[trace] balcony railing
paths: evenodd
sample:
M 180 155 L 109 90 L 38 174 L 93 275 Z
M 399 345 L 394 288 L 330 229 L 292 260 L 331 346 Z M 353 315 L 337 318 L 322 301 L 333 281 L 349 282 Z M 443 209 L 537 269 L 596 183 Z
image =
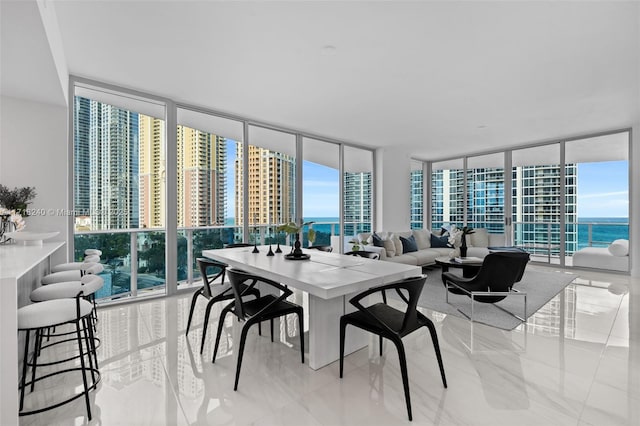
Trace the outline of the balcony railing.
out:
M 165 290 L 165 228 L 140 228 L 102 231 L 77 231 L 74 240 L 76 259 L 81 259 L 86 248 L 100 248 L 103 252 L 102 259 L 105 269 L 102 275 L 105 280 L 105 285 L 97 295 L 98 299 L 112 299 L 139 296 Z M 199 280 L 200 274 L 196 261 L 203 250 L 223 248 L 227 244 L 242 241 L 243 231 L 242 226 L 208 226 L 204 227 L 178 227 L 177 254 L 177 275 L 179 288 Z M 287 235 L 276 231 L 277 225 L 250 225 L 249 230 L 249 243 L 281 245 L 285 251 L 293 242 L 288 239 Z M 315 245 L 330 245 L 332 236 L 340 235 L 339 222 L 316 222 L 304 227 L 300 236 L 303 246 L 309 246 L 308 231 L 312 227 L 316 232 Z M 369 230 L 371 224 L 365 223 L 346 222 L 345 227 L 345 235 L 352 235 Z

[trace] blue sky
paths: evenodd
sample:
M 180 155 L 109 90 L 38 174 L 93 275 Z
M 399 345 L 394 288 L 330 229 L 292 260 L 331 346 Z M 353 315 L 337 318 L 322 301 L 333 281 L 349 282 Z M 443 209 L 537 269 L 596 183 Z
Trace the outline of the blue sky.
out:
M 628 163 L 624 161 L 610 161 L 612 162 L 582 163 L 578 165 L 578 217 L 628 217 Z

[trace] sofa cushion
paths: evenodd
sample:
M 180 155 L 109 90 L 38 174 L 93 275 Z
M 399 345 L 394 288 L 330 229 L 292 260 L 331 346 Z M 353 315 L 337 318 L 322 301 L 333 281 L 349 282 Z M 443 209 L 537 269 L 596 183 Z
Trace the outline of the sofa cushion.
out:
M 430 249 L 419 250 L 415 252 L 408 253 L 407 255 L 414 257 L 417 265 L 429 265 L 435 263 L 435 258 L 441 256 L 437 249 L 430 248 Z M 447 254 L 448 252 L 452 249 L 447 249 Z
M 393 258 L 396 254 L 396 250 L 394 241 L 391 239 L 387 239 L 382 241 L 386 252 L 386 257 L 389 258 Z
M 444 236 L 438 237 L 432 234 L 430 238 L 430 243 L 432 248 L 451 248 L 448 242 L 448 236 Z
M 487 228 L 479 228 L 474 230 L 472 234 L 467 235 L 467 245 L 474 247 L 489 247 L 489 234 Z
M 418 250 L 426 249 L 431 247 L 431 241 L 430 243 L 431 234 L 430 230 L 426 229 L 416 229 L 412 231 L 415 239 Z
M 409 254 L 401 254 L 401 255 L 390 258 L 387 259 L 387 261 L 417 266 L 418 265 L 416 257 L 412 256 L 413 253 Z
M 403 248 L 402 243 L 400 240 L 399 235 L 393 233 L 391 239 L 395 245 L 395 248 L 396 256 L 399 256 L 403 254 Z
M 371 238 L 372 242 L 375 247 L 384 247 L 383 239 L 375 232 L 373 232 L 371 236 Z
M 402 253 L 404 254 L 418 251 L 416 241 L 413 235 L 409 236 L 411 237 L 406 238 L 401 236 L 399 237 L 402 244 L 402 249 L 403 247 Z
M 619 239 L 614 241 L 609 245 L 608 250 L 613 256 L 622 257 L 628 255 L 628 240 L 623 239 Z

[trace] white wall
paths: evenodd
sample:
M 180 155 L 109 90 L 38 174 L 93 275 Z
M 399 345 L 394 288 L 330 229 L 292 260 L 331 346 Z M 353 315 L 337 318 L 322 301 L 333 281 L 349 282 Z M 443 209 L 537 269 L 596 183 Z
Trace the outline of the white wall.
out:
M 7 97 L 3 96 L 0 101 L 0 182 L 9 188 L 31 186 L 36 188 L 37 195 L 33 203 L 29 205 L 29 209 L 42 209 L 46 214 L 26 217 L 27 231 L 59 231 L 61 235 L 51 240 L 66 241 L 69 223 L 68 217 L 57 211 L 68 209 L 67 178 L 68 169 L 67 114 L 67 107 Z M 54 261 L 62 261 L 65 259 L 54 259 Z
M 376 197 L 375 201 L 377 214 L 373 230 L 388 231 L 401 231 L 410 229 L 410 152 L 396 147 L 382 148 L 376 150 Z

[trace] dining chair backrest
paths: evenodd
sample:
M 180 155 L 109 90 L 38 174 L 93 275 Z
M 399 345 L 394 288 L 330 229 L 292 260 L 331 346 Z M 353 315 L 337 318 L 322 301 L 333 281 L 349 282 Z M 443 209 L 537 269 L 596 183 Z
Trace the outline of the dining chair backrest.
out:
M 221 277 L 221 284 L 224 283 L 225 276 L 225 272 L 228 265 L 222 262 L 207 258 L 197 258 L 196 262 L 197 261 L 201 275 L 203 283 L 203 293 L 206 298 L 209 299 L 212 297 L 211 285 L 213 281 L 219 277 Z M 208 273 L 209 268 L 216 268 L 215 274 L 210 276 Z
M 327 252 L 331 252 L 333 251 L 333 247 L 329 245 L 318 245 L 314 246 L 310 246 L 307 248 Z
M 370 251 L 350 251 L 345 253 L 345 255 L 357 256 L 376 260 L 380 257 L 379 253 Z
M 388 284 L 371 288 L 358 294 L 350 300 L 351 304 L 384 327 L 395 334 L 402 336 L 406 330 L 414 328 L 418 321 L 418 316 L 417 305 L 426 280 L 426 275 L 411 277 Z M 404 294 L 404 298 L 407 304 L 400 329 L 394 329 L 392 324 L 383 318 L 377 318 L 364 306 L 359 301 L 363 298 L 377 292 L 382 292 L 388 290 L 395 290 Z
M 248 318 L 249 315 L 244 308 L 244 302 L 242 297 L 247 294 L 259 283 L 269 285 L 279 291 L 279 296 L 274 298 L 272 302 L 265 306 L 259 311 L 250 316 L 258 316 L 268 309 L 274 304 L 285 299 L 293 293 L 290 289 L 281 284 L 266 278 L 235 269 L 228 269 L 227 273 L 232 290 L 234 294 L 235 308 L 234 312 L 237 317 L 242 320 Z

